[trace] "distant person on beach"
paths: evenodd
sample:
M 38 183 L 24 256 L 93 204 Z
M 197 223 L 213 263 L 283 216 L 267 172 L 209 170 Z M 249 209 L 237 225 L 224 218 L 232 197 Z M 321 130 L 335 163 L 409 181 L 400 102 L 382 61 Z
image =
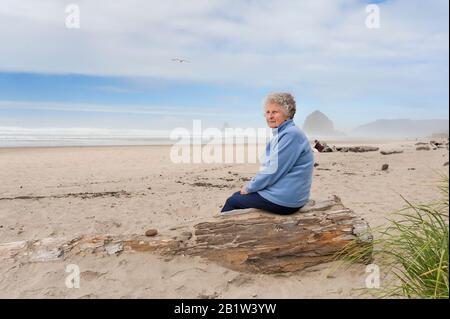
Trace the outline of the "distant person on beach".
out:
M 314 160 L 311 147 L 308 140 L 302 131 L 293 123 L 293 118 L 296 112 L 296 103 L 294 97 L 288 93 L 272 93 L 266 97 L 263 104 L 265 117 L 267 124 L 272 130 L 273 136 L 270 142 L 266 145 L 265 156 L 261 169 L 252 179 L 237 192 L 227 199 L 222 210 L 222 213 L 237 209 L 256 208 L 279 214 L 291 214 L 299 210 L 309 200 Z

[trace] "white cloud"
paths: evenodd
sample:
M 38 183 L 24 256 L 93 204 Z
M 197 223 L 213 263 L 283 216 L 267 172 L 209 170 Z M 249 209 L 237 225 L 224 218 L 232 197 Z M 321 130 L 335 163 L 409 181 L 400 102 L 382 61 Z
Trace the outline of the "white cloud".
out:
M 112 113 L 153 115 L 176 116 L 185 116 L 190 118 L 197 116 L 226 116 L 235 115 L 235 112 L 227 111 L 217 112 L 217 110 L 209 110 L 204 108 L 196 107 L 171 106 L 151 105 L 147 106 L 135 105 L 123 105 L 117 106 L 93 104 L 81 103 L 76 103 L 40 102 L 16 101 L 4 101 L 0 100 L 0 110 L 34 110 L 66 112 L 93 113 Z M 253 116 L 253 113 L 240 111 L 238 116 Z
M 381 29 L 366 29 L 366 3 L 357 0 L 259 1 L 192 0 L 146 1 L 79 0 L 73 2 L 79 4 L 81 13 L 81 29 L 66 29 L 64 25 L 65 15 L 64 2 L 56 0 L 2 0 L 0 6 L 0 70 L 51 73 L 73 73 L 202 81 L 210 83 L 231 83 L 258 86 L 301 88 L 306 82 L 309 86 L 309 94 L 321 103 L 328 103 L 341 98 L 359 98 L 369 95 L 413 95 L 418 97 L 439 96 L 448 102 L 448 0 L 423 1 L 417 0 L 388 1 L 381 4 Z M 170 60 L 174 57 L 188 58 L 193 63 L 175 63 Z

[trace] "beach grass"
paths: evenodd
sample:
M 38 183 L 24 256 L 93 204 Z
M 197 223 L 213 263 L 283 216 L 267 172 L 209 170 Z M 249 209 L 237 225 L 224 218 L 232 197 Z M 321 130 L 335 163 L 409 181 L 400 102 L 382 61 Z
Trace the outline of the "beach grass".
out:
M 449 180 L 447 176 L 441 178 L 437 186 L 442 196 L 438 202 L 423 205 L 414 203 L 402 197 L 406 204 L 405 208 L 393 213 L 387 224 L 372 231 L 375 238 L 372 245 L 361 246 L 357 244 L 357 240 L 351 242 L 336 254 L 335 258 L 344 259 L 345 264 L 350 265 L 357 262 L 366 262 L 370 260 L 379 267 L 384 276 L 379 288 L 375 293 L 375 297 L 384 298 L 407 298 L 432 299 L 449 298 L 449 275 L 448 270 L 449 248 L 449 226 L 448 222 L 449 214 L 448 204 L 449 200 L 448 196 Z M 367 289 L 367 292 L 373 293 L 374 289 Z

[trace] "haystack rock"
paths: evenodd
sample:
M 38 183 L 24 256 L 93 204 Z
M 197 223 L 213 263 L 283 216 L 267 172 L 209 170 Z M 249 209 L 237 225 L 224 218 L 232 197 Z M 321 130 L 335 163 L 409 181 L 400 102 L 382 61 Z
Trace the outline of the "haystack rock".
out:
M 306 134 L 320 136 L 327 136 L 336 135 L 336 131 L 335 131 L 333 122 L 324 114 L 317 110 L 312 113 L 306 117 L 303 128 Z

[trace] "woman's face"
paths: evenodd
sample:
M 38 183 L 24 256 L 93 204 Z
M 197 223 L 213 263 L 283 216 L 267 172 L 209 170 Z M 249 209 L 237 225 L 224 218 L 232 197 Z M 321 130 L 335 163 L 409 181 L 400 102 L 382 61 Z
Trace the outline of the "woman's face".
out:
M 265 116 L 267 124 L 270 128 L 276 128 L 279 126 L 289 118 L 285 113 L 284 111 L 278 104 L 274 103 L 267 103 L 265 107 Z

